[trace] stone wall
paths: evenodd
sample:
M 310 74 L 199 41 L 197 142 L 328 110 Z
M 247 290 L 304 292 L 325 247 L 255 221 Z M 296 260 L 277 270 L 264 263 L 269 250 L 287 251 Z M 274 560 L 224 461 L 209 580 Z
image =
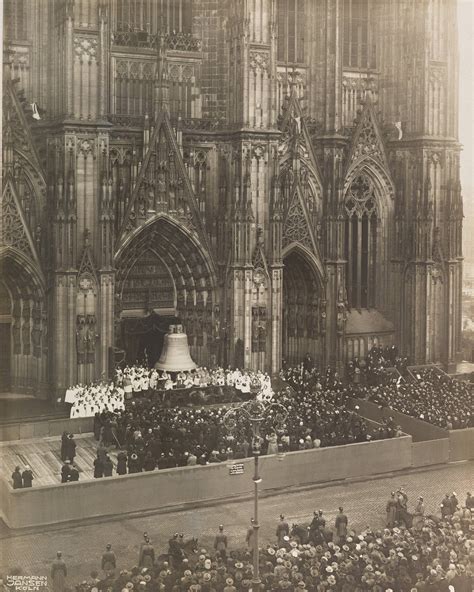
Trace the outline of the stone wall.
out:
M 251 494 L 253 490 L 253 459 L 246 459 L 238 462 L 243 465 L 243 474 L 229 475 L 229 465 L 223 463 L 201 467 L 187 467 L 73 483 L 14 490 L 4 481 L 0 482 L 0 491 L 2 502 L 0 512 L 6 524 L 11 528 L 22 528 L 104 516 L 159 509 L 187 504 L 192 506 Z M 400 438 L 289 453 L 281 457 L 273 455 L 263 457 L 260 462 L 261 492 L 290 487 L 372 475 L 405 469 L 412 465 L 412 437 L 405 436 Z

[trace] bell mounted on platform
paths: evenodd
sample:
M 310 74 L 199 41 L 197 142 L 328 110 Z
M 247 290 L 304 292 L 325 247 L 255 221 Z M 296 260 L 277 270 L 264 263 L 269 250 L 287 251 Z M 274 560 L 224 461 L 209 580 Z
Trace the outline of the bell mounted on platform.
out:
M 154 368 L 158 370 L 165 370 L 169 372 L 174 372 L 189 371 L 195 369 L 197 366 L 190 356 L 187 336 L 183 331 L 182 325 L 170 325 L 168 333 L 165 335 L 163 349 L 160 357 Z

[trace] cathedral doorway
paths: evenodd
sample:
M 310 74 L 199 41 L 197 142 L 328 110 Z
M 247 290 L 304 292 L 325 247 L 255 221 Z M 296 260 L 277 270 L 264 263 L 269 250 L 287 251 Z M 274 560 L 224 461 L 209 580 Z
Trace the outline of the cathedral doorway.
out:
M 290 252 L 284 259 L 283 286 L 282 344 L 282 353 L 284 362 L 289 366 L 293 366 L 303 362 L 309 355 L 316 366 L 320 363 L 322 354 L 321 347 L 321 317 L 320 312 L 322 296 L 319 278 L 308 258 L 305 254 L 295 249 Z
M 125 359 L 127 363 L 145 362 L 151 365 L 157 361 L 161 352 L 164 336 L 170 324 L 181 321 L 187 334 L 191 354 L 196 363 L 204 365 L 209 364 L 213 341 L 213 290 L 214 282 L 209 259 L 200 244 L 190 232 L 171 217 L 161 214 L 142 226 L 123 244 L 116 257 L 117 276 L 116 287 L 116 345 L 125 351 Z
M 43 285 L 38 272 L 23 256 L 14 251 L 6 250 L 0 256 L 0 392 L 29 393 L 43 396 L 47 390 L 47 354 L 48 348 L 46 330 L 46 312 Z
M 12 341 L 11 337 L 12 321 L 11 311 L 12 307 L 11 297 L 5 282 L 1 281 L 0 284 L 0 346 L 0 392 L 9 392 L 11 385 L 11 372 L 12 350 Z

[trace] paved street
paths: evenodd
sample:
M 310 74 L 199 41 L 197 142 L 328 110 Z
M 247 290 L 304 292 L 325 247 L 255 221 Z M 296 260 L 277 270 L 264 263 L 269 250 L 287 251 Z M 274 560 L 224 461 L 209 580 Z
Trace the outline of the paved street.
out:
M 219 523 L 224 524 L 228 535 L 230 548 L 243 545 L 245 534 L 253 508 L 252 500 L 195 509 L 134 517 L 120 518 L 97 524 L 62 526 L 38 533 L 7 536 L 0 543 L 0 574 L 10 574 L 19 568 L 24 575 L 46 575 L 57 550 L 61 550 L 69 571 L 69 580 L 72 584 L 88 577 L 92 569 L 98 569 L 101 555 L 107 543 L 111 543 L 117 555 L 119 570 L 135 565 L 144 530 L 148 532 L 158 553 L 166 551 L 168 538 L 175 532 L 183 532 L 187 536 L 199 536 L 200 547 L 211 547 Z M 280 512 L 284 512 L 290 522 L 308 523 L 314 509 L 323 509 L 331 525 L 339 505 L 343 505 L 350 521 L 350 527 L 360 530 L 366 526 L 379 527 L 383 526 L 385 504 L 391 490 L 403 485 L 408 492 L 411 509 L 418 495 L 424 495 L 427 513 L 438 513 L 440 501 L 446 492 L 456 491 L 461 502 L 464 502 L 466 492 L 473 489 L 474 462 L 416 472 L 410 472 L 364 481 L 295 490 L 262 498 L 260 515 L 262 539 L 266 542 L 273 541 L 275 528 Z

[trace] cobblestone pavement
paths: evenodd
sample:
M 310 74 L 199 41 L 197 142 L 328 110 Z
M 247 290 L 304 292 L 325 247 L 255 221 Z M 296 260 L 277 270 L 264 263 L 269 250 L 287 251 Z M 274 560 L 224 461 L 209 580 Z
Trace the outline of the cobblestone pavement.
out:
M 91 570 L 99 568 L 101 555 L 107 543 L 111 543 L 117 556 L 119 570 L 135 565 L 144 530 L 148 532 L 158 554 L 166 551 L 168 538 L 175 532 L 183 532 L 187 536 L 199 536 L 199 547 L 211 548 L 218 525 L 223 523 L 229 539 L 229 548 L 243 546 L 246 532 L 253 509 L 252 501 L 248 500 L 192 509 L 114 519 L 95 524 L 52 527 L 33 534 L 6 534 L 0 542 L 0 574 L 10 574 L 19 568 L 24 575 L 48 575 L 51 563 L 57 550 L 61 550 L 68 568 L 69 583 L 76 583 L 89 577 Z M 343 505 L 352 529 L 360 530 L 367 526 L 380 527 L 384 525 L 384 510 L 390 491 L 403 485 L 409 494 L 409 508 L 413 506 L 418 495 L 424 495 L 427 514 L 438 513 L 440 501 L 446 492 L 456 491 L 461 502 L 464 502 L 466 492 L 473 489 L 474 462 L 449 465 L 445 467 L 376 478 L 362 482 L 353 482 L 292 490 L 262 498 L 260 506 L 261 537 L 264 543 L 274 541 L 275 526 L 282 511 L 290 522 L 308 523 L 314 510 L 323 509 L 329 524 L 333 524 L 338 506 Z

